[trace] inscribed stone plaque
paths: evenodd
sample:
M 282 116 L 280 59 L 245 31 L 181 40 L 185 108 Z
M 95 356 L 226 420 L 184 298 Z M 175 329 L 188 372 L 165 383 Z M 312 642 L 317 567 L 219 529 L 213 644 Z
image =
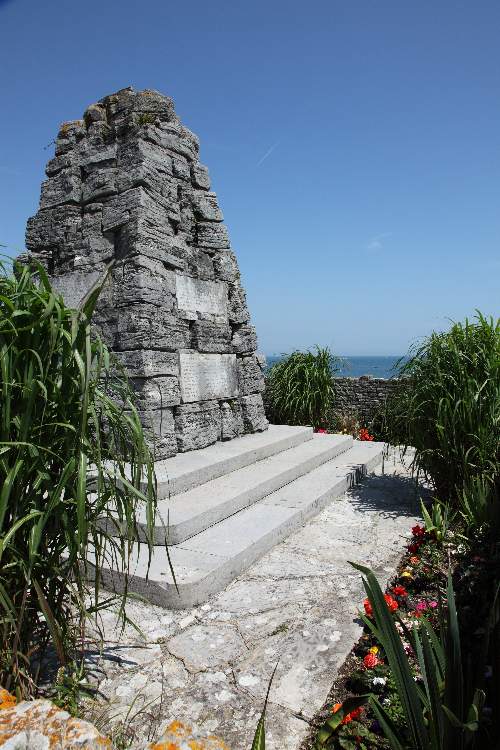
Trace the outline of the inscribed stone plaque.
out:
M 178 308 L 183 310 L 214 314 L 223 316 L 227 316 L 227 285 L 223 282 L 210 281 L 193 278 L 189 276 L 176 274 L 176 293 Z
M 181 399 L 185 403 L 215 399 L 234 398 L 238 396 L 238 381 L 236 359 L 236 354 L 210 354 L 188 351 L 179 351 Z

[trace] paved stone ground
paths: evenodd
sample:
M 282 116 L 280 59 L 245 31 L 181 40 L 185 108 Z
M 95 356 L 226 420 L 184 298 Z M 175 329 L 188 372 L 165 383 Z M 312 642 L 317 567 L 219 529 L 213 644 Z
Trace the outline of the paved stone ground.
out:
M 356 616 L 364 596 L 360 575 L 349 566 L 349 560 L 368 564 L 384 582 L 394 571 L 418 511 L 416 486 L 401 463 L 392 454 L 383 467 L 274 549 L 208 603 L 189 611 L 168 611 L 143 603 L 131 603 L 128 614 L 143 630 L 144 638 L 129 626 L 121 636 L 114 628 L 114 614 L 105 613 L 102 624 L 105 637 L 103 654 L 89 653 L 101 694 L 108 699 L 104 724 L 125 720 L 137 740 L 150 739 L 176 718 L 212 731 L 224 739 L 232 750 L 249 750 L 271 672 L 279 659 L 268 708 L 266 747 L 270 750 L 297 750 L 308 729 L 307 721 L 323 704 L 337 671 L 362 631 Z

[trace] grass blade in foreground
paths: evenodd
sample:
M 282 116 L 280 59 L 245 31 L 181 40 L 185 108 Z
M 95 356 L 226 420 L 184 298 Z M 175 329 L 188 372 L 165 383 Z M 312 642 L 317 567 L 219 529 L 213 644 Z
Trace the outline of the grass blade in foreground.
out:
M 154 466 L 134 404 L 133 396 L 125 376 L 112 364 L 106 346 L 91 334 L 90 318 L 101 284 L 88 296 L 84 310 L 70 310 L 52 289 L 44 269 L 38 266 L 34 272 L 18 265 L 13 276 L 3 264 L 0 269 L 0 574 L 0 683 L 22 696 L 36 691 L 37 668 L 49 643 L 53 643 L 61 663 L 71 661 L 84 638 L 86 616 L 99 608 L 99 582 L 91 590 L 86 582 L 87 564 L 92 557 L 98 567 L 113 559 L 127 575 L 140 505 L 146 505 L 149 526 L 156 510 Z M 100 520 L 119 516 L 124 532 L 122 538 L 111 537 Z M 87 476 L 90 465 L 95 479 L 90 492 Z
M 265 717 L 271 686 L 278 666 L 278 662 L 274 668 L 268 686 L 263 709 L 260 717 L 258 723 L 252 744 L 251 750 L 265 750 Z

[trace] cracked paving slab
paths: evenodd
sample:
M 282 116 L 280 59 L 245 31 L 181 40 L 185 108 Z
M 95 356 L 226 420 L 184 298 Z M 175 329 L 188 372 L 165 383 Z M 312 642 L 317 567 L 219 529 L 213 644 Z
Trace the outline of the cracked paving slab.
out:
M 106 701 L 108 722 L 129 721 L 138 741 L 155 738 L 172 720 L 185 720 L 222 737 L 233 750 L 249 750 L 272 671 L 279 662 L 268 705 L 266 747 L 270 750 L 297 750 L 308 729 L 307 721 L 322 706 L 337 672 L 362 630 L 357 615 L 364 596 L 360 575 L 348 564 L 351 560 L 369 565 L 384 583 L 394 573 L 412 525 L 418 520 L 419 496 L 426 490 L 418 488 L 393 451 L 383 466 L 267 554 L 206 604 L 189 611 L 168 611 L 147 603 L 130 601 L 127 614 L 142 629 L 142 638 L 131 625 L 119 632 L 113 611 L 103 612 L 101 626 L 104 633 L 104 648 L 88 653 L 88 661 L 102 698 Z

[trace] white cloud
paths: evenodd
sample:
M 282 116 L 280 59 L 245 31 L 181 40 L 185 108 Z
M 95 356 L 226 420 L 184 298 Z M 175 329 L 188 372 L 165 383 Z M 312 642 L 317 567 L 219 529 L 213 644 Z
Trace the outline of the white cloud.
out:
M 365 248 L 370 251 L 377 251 L 382 249 L 384 245 L 384 240 L 392 236 L 392 232 L 386 232 L 375 236 L 370 239 Z

